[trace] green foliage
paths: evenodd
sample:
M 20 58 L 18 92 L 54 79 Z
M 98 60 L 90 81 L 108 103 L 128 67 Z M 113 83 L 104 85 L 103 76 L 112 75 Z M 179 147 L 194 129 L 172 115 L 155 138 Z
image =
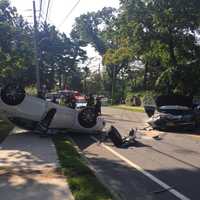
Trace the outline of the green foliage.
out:
M 199 21 L 200 17 L 199 9 L 200 7 L 196 0 L 186 1 L 179 0 L 175 2 L 171 0 L 165 0 L 143 1 L 144 0 L 125 1 L 121 0 L 122 8 L 121 20 L 123 19 L 126 23 L 121 24 L 123 33 L 129 40 L 129 44 L 135 53 L 136 56 L 140 58 L 145 65 L 144 78 L 145 83 L 148 79 L 153 81 L 152 89 L 156 85 L 158 90 L 164 93 L 171 93 L 178 92 L 184 94 L 192 95 L 199 92 L 195 86 L 200 82 L 199 78 L 192 80 L 189 84 L 189 79 L 194 76 L 196 77 L 196 73 L 199 74 L 197 69 L 199 66 L 199 53 L 200 47 L 195 37 L 196 32 L 198 32 L 200 23 Z
M 41 80 L 43 84 L 47 85 L 48 89 L 52 89 L 55 87 L 55 83 L 58 82 L 60 88 L 64 88 L 66 85 L 72 89 L 80 89 L 81 85 L 81 76 L 80 71 L 78 68 L 78 63 L 83 62 L 87 59 L 86 53 L 81 47 L 79 42 L 74 41 L 69 38 L 64 34 L 60 34 L 54 27 L 44 23 L 41 27 L 39 34 L 39 43 L 41 59 L 40 63 L 41 69 Z
M 131 49 L 123 47 L 121 48 L 114 50 L 116 49 L 108 49 L 104 55 L 103 60 L 103 64 L 108 65 L 121 65 L 119 64 L 127 62 L 132 59 L 132 57 L 133 53 Z
M 73 147 L 71 142 L 64 136 L 61 135 L 59 136 L 54 137 L 54 140 L 59 158 L 61 166 L 61 169 L 64 174 L 67 178 L 67 180 L 74 196 L 76 200 L 107 200 L 112 199 L 111 195 L 108 191 L 99 181 L 95 176 L 93 173 L 87 166 L 84 159 L 80 156 L 74 147 Z
M 112 23 L 115 18 L 114 12 L 115 14 L 116 10 L 112 8 L 111 8 L 107 7 L 109 8 L 104 8 L 100 11 L 94 12 L 90 12 L 86 14 L 84 14 L 77 18 L 76 19 L 73 29 L 71 32 L 71 36 L 74 40 L 79 41 L 80 41 L 86 44 L 90 44 L 98 51 L 100 55 L 104 55 L 107 49 L 110 45 L 109 43 L 104 36 L 104 32 L 105 28 L 106 27 Z
M 31 30 L 28 24 L 24 21 L 22 17 L 18 15 L 16 9 L 10 6 L 8 1 L 4 0 L 5 1 L 0 1 L 0 79 L 3 84 L 9 79 L 14 79 L 23 82 L 25 78 L 20 74 L 25 72 L 27 66 L 32 66 L 32 56 L 33 56 L 31 47 L 32 45 L 32 41 Z
M 200 59 L 200 46 L 197 37 L 199 33 L 200 21 L 200 5 L 197 0 L 188 1 L 186 0 L 179 0 L 175 2 L 172 0 L 154 0 L 150 1 L 142 0 L 121 0 L 121 7 L 115 17 L 111 18 L 101 31 L 98 28 L 99 23 L 96 23 L 97 18 L 97 13 L 88 14 L 87 17 L 91 17 L 93 23 L 94 31 L 105 47 L 103 51 L 99 51 L 103 58 L 103 64 L 106 65 L 106 72 L 110 78 L 110 83 L 116 92 L 116 82 L 125 81 L 129 83 L 125 85 L 131 90 L 153 90 L 157 92 L 165 94 L 174 93 L 192 95 L 200 93 L 198 86 L 200 83 L 199 75 Z M 91 35 L 87 34 L 86 29 L 82 28 L 90 40 L 85 40 L 88 43 L 94 44 L 94 40 L 91 40 Z M 138 64 L 134 65 L 139 61 L 144 64 L 138 68 Z M 83 17 L 79 22 L 83 24 Z M 126 77 L 122 76 L 123 71 Z M 82 37 L 83 41 L 86 37 Z
M 147 105 L 148 106 L 155 106 L 155 100 L 158 95 L 159 97 L 159 94 L 152 91 L 147 91 L 144 93 L 143 94 L 142 98 L 143 106 Z
M 143 107 L 138 107 L 136 106 L 132 107 L 134 106 L 122 105 L 116 105 L 112 106 L 112 108 L 121 109 L 122 110 L 126 110 L 134 112 L 140 112 L 144 113 L 145 112 Z
M 0 1 L 0 79 L 1 85 L 11 81 L 16 81 L 26 86 L 35 84 L 36 80 L 34 56 L 33 40 L 34 42 L 33 28 L 18 14 L 16 9 L 10 6 L 9 1 L 5 0 Z M 54 26 L 45 23 L 40 25 L 37 36 L 37 40 L 39 52 L 38 61 L 39 61 L 41 85 L 46 85 L 48 89 L 53 89 L 58 82 L 61 89 L 66 85 L 74 87 L 71 89 L 81 89 L 81 83 L 82 75 L 78 66 L 79 63 L 83 63 L 87 59 L 86 52 L 81 47 L 85 45 L 78 41 L 73 40 L 69 38 L 64 34 L 59 33 Z
M 126 98 L 126 104 L 130 106 L 132 105 L 130 101 L 134 95 L 135 96 L 136 96 L 140 98 L 143 106 L 146 105 L 155 105 L 155 101 L 156 97 L 160 95 L 160 94 L 153 91 L 141 91 L 139 92 L 128 92 Z
M 102 79 L 101 75 L 97 72 L 93 72 L 87 80 L 87 90 L 86 95 L 87 93 L 90 94 L 88 93 L 96 94 L 98 95 L 103 94 L 103 90 Z
M 171 0 L 120 0 L 121 6 L 119 10 L 111 8 L 104 8 L 100 11 L 87 13 L 82 15 L 76 19 L 70 38 L 63 34 L 57 31 L 55 27 L 48 24 L 42 24 L 39 28 L 38 38 L 39 52 L 39 59 L 41 78 L 41 83 L 46 85 L 48 89 L 54 89 L 57 84 L 61 88 L 67 86 L 73 89 L 85 90 L 85 92 L 95 91 L 95 87 L 99 90 L 112 96 L 117 100 L 121 97 L 126 97 L 125 93 L 129 91 L 133 92 L 148 90 L 163 94 L 176 93 L 190 95 L 200 94 L 200 90 L 199 86 L 200 82 L 200 45 L 198 40 L 200 23 L 200 7 L 199 0 L 179 0 L 175 1 Z M 15 8 L 11 7 L 8 0 L 2 0 L 0 3 L 0 82 L 4 85 L 7 81 L 14 80 L 22 83 L 25 85 L 32 85 L 36 82 L 35 77 L 35 68 L 33 60 L 33 29 L 17 12 Z M 101 80 L 94 74 L 80 69 L 78 65 L 85 62 L 87 58 L 86 53 L 82 48 L 89 44 L 91 44 L 99 53 L 102 57 L 105 68 L 104 74 Z M 102 81 L 102 84 L 96 83 L 95 80 Z M 88 81 L 88 91 L 86 91 L 87 85 Z
M 35 86 L 33 85 L 29 85 L 31 86 L 27 86 L 25 89 L 26 94 L 33 96 L 36 96 L 37 94 L 37 90 Z

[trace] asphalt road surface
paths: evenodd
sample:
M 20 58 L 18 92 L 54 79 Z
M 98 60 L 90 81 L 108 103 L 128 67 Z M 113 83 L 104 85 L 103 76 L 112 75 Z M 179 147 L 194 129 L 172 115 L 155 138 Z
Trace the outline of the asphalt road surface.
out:
M 82 135 L 74 135 L 73 138 L 88 160 L 93 168 L 107 186 L 111 188 L 112 192 L 121 199 L 132 200 L 134 199 L 171 200 L 177 199 L 186 200 L 190 199 L 195 200 L 200 200 L 200 137 L 198 133 L 179 133 L 148 131 L 140 130 L 146 126 L 145 121 L 147 118 L 144 113 L 139 113 L 110 108 L 103 108 L 103 116 L 107 123 L 106 129 L 108 129 L 110 125 L 114 125 L 122 135 L 127 135 L 131 128 L 138 128 L 137 143 L 131 146 L 122 148 L 116 148 L 109 140 L 102 143 L 97 141 L 102 138 L 98 136 L 90 136 L 86 137 Z M 159 135 L 159 141 L 152 137 L 157 135 Z

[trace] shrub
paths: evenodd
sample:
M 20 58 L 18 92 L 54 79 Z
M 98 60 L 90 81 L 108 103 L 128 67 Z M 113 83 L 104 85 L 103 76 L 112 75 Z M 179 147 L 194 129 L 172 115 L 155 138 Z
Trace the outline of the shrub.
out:
M 25 88 L 25 90 L 28 95 L 35 96 L 37 95 L 37 90 L 35 86 L 29 86 Z
M 127 95 L 126 100 L 126 104 L 130 106 L 139 106 L 143 105 L 141 106 L 148 105 L 155 105 L 155 99 L 157 95 L 158 97 L 158 94 L 152 91 L 143 91 L 135 93 L 130 93 L 130 91 Z

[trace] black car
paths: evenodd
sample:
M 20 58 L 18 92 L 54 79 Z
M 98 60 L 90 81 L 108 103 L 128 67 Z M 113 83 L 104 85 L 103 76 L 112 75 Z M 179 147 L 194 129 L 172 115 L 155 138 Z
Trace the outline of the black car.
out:
M 167 95 L 158 96 L 155 102 L 157 104 L 152 113 L 152 108 L 150 109 L 149 107 L 149 111 L 151 111 L 151 116 L 147 123 L 151 125 L 153 128 L 161 130 L 173 129 L 190 130 L 195 128 L 197 124 L 195 108 L 194 110 L 193 100 L 192 97 L 186 96 L 171 95 L 171 96 Z M 145 110 L 148 111 L 148 108 Z

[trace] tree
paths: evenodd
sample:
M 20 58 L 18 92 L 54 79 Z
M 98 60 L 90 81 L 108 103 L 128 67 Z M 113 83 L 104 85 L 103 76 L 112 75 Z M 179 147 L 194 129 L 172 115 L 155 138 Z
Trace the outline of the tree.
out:
M 196 0 L 186 1 L 179 0 L 175 2 L 171 0 L 154 0 L 150 1 L 140 0 L 136 0 L 132 1 L 128 0 L 121 0 L 122 10 L 120 18 L 125 23 L 121 24 L 122 35 L 128 39 L 128 44 L 138 59 L 142 60 L 145 66 L 145 73 L 144 80 L 148 71 L 151 77 L 153 74 L 157 76 L 155 79 L 158 87 L 164 92 L 163 88 L 169 87 L 170 91 L 168 92 L 178 92 L 186 94 L 192 94 L 198 90 L 194 91 L 195 86 L 199 80 L 198 78 L 190 82 L 190 86 L 188 87 L 189 80 L 188 71 L 190 71 L 190 76 L 195 76 L 200 73 L 198 69 L 199 63 L 199 45 L 196 40 L 195 34 L 199 29 L 200 22 L 199 20 L 200 16 L 199 9 L 200 6 Z
M 2 0 L 0 3 L 0 79 L 2 84 L 14 80 L 24 84 L 25 86 L 35 84 L 35 68 L 33 61 L 33 29 L 17 12 L 16 8 L 11 7 L 7 0 Z M 85 44 L 78 41 L 73 40 L 65 35 L 56 30 L 55 26 L 50 25 L 44 22 L 39 28 L 38 35 L 39 57 L 41 84 L 45 84 L 48 89 L 53 89 L 58 81 L 61 89 L 67 84 L 72 86 L 71 82 L 76 83 L 73 88 L 81 87 L 81 74 L 77 64 L 84 62 L 87 58 L 86 53 L 81 47 Z
M 4 0 L 0 2 L 0 72 L 1 82 L 4 83 L 9 80 L 17 80 L 23 83 L 27 81 L 31 82 L 30 80 L 28 81 L 25 76 L 21 76 L 21 73 L 24 74 L 26 70 L 27 66 L 32 67 L 32 56 L 33 52 L 31 47 L 32 43 L 31 36 L 32 38 L 32 31 L 29 25 L 23 20 L 22 16 L 18 16 L 16 9 L 10 6 L 8 1 Z
M 71 32 L 71 37 L 76 40 L 83 41 L 87 44 L 91 44 L 97 51 L 100 55 L 104 55 L 104 54 L 110 45 L 105 39 L 103 33 L 107 26 L 110 25 L 115 18 L 116 9 L 108 7 L 109 8 L 104 7 L 101 11 L 95 12 L 90 12 L 86 14 L 81 15 L 80 17 L 76 18 L 74 26 L 72 31 Z
M 78 71 L 77 67 L 80 62 L 84 62 L 87 58 L 86 53 L 81 47 L 79 43 L 74 41 L 67 37 L 64 33 L 60 34 L 54 27 L 47 24 L 43 24 L 40 30 L 39 35 L 39 45 L 40 53 L 41 79 L 43 84 L 47 85 L 49 89 L 52 89 L 58 80 L 60 89 L 64 88 L 66 84 L 67 85 L 71 85 L 69 82 L 73 79 L 72 77 L 77 73 L 76 77 L 81 74 Z

